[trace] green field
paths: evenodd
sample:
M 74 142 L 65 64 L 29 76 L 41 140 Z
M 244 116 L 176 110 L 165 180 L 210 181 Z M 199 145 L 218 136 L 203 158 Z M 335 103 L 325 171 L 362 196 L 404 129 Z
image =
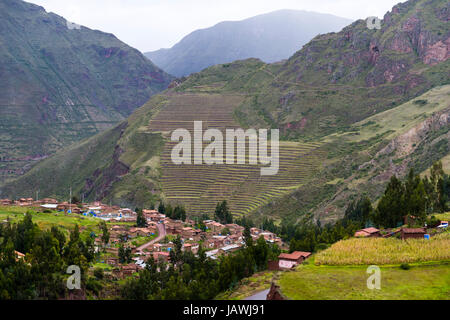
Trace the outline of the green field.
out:
M 369 140 L 378 136 L 387 139 L 392 139 L 396 136 L 405 132 L 411 129 L 434 113 L 449 107 L 450 85 L 446 85 L 431 89 L 424 94 L 401 105 L 389 110 L 374 115 L 352 125 L 348 132 L 341 134 L 331 135 L 328 139 L 332 136 L 348 139 L 353 142 L 359 142 L 365 140 Z
M 17 223 L 23 219 L 27 211 L 31 212 L 33 221 L 35 223 L 42 229 L 48 229 L 55 225 L 68 231 L 73 229 L 76 223 L 80 227 L 80 231 L 85 235 L 93 232 L 99 235 L 100 231 L 99 224 L 101 220 L 97 218 L 87 217 L 76 214 L 64 214 L 64 212 L 59 212 L 45 213 L 37 212 L 29 208 L 13 206 L 0 206 L 0 222 L 4 221 L 9 218 L 12 223 Z M 135 225 L 131 222 L 119 222 L 116 221 L 112 222 L 107 222 L 107 225 Z
M 299 266 L 295 271 L 283 273 L 278 281 L 282 294 L 289 299 L 300 300 L 382 300 L 386 299 L 399 300 L 405 299 L 412 300 L 450 299 L 450 264 L 432 266 L 417 266 L 405 271 L 398 267 L 381 267 L 381 290 L 371 290 L 367 288 L 367 280 L 370 275 L 366 271 L 368 266 L 317 266 L 313 264 Z
M 446 221 L 450 220 L 450 212 L 446 212 L 446 213 L 437 214 L 433 214 L 433 216 L 436 216 L 434 217 L 440 220 Z

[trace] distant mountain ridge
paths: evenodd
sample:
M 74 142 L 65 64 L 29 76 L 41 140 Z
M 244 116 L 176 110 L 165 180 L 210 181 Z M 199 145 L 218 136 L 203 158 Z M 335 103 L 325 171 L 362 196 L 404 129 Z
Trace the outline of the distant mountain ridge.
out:
M 0 5 L 0 180 L 19 175 L 26 171 L 34 161 L 52 154 L 60 148 L 99 132 L 125 118 L 135 109 L 147 101 L 152 95 L 166 89 L 172 77 L 157 67 L 137 50 L 118 40 L 114 35 L 71 24 L 65 19 L 53 13 L 49 13 L 42 7 L 19 0 L 1 0 Z
M 258 58 L 267 63 L 279 61 L 288 58 L 316 35 L 334 31 L 338 31 L 351 22 L 351 20 L 331 15 L 305 11 L 289 10 L 281 10 L 260 15 L 240 21 L 227 21 L 221 22 L 209 28 L 197 30 L 186 36 L 170 49 L 162 49 L 144 54 L 165 71 L 179 77 L 188 75 L 194 72 L 198 72 L 209 66 L 250 58 Z

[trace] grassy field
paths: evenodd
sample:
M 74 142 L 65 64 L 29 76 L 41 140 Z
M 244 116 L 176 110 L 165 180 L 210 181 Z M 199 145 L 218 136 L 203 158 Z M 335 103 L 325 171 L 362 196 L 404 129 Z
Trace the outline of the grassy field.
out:
M 329 248 L 317 254 L 315 260 L 315 264 L 320 265 L 362 265 L 377 264 L 381 265 L 433 261 L 450 260 L 450 240 L 447 236 L 446 237 L 432 238 L 428 241 L 421 239 L 411 239 L 403 241 L 395 238 L 354 238 L 340 241 L 334 244 Z
M 270 271 L 266 271 L 255 274 L 251 277 L 241 280 L 238 286 L 232 290 L 227 291 L 223 293 L 216 297 L 216 299 L 221 300 L 241 300 L 259 292 L 270 288 L 274 272 Z
M 437 219 L 446 221 L 450 220 L 450 212 L 446 212 L 446 213 L 437 214 L 433 214 Z
M 396 107 L 374 115 L 352 125 L 349 131 L 341 134 L 339 133 L 331 135 L 324 140 L 328 140 L 333 137 L 345 138 L 353 142 L 358 142 L 372 139 L 378 136 L 386 139 L 390 139 L 409 130 L 430 116 L 434 113 L 449 107 L 448 101 L 448 97 L 450 93 L 450 85 L 446 85 L 431 89 L 424 94 L 418 97 Z
M 0 206 L 0 222 L 9 218 L 11 222 L 16 223 L 23 220 L 26 212 L 28 211 L 32 212 L 33 222 L 43 229 L 48 229 L 54 226 L 58 226 L 68 231 L 73 229 L 76 223 L 80 228 L 82 234 L 89 234 L 91 231 L 97 234 L 101 231 L 98 226 L 101 220 L 97 218 L 87 217 L 76 214 L 65 214 L 61 212 L 44 213 L 36 212 L 31 208 L 27 208 L 15 206 Z M 119 222 L 116 221 L 112 222 L 107 222 L 108 225 L 135 225 L 131 222 Z
M 381 290 L 371 290 L 367 288 L 367 280 L 370 276 L 366 271 L 368 266 L 317 266 L 313 264 L 299 266 L 295 271 L 283 273 L 278 281 L 283 295 L 290 299 L 299 300 L 341 300 L 345 299 L 356 300 L 382 300 L 386 299 L 399 300 L 406 299 L 411 300 L 430 299 L 450 299 L 450 265 L 426 266 L 419 266 L 406 270 L 396 267 L 381 267 Z

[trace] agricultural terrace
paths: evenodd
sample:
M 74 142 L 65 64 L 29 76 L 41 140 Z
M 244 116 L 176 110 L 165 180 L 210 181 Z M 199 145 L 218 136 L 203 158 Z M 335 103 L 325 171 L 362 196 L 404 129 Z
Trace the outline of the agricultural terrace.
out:
M 161 158 L 162 175 L 161 180 L 163 193 L 168 201 L 183 203 L 188 211 L 193 214 L 212 213 L 218 201 L 227 200 L 229 204 L 231 212 L 236 215 L 244 215 L 268 203 L 274 198 L 280 197 L 302 185 L 306 184 L 319 167 L 324 155 L 319 144 L 281 141 L 279 171 L 277 175 L 269 176 L 260 176 L 261 165 L 249 165 L 248 160 L 248 153 L 246 153 L 246 164 L 240 165 L 184 165 L 174 165 L 171 160 L 171 149 L 178 143 L 168 140 L 165 145 Z M 239 95 L 213 94 L 182 94 L 171 96 L 168 103 L 155 116 L 150 122 L 149 127 L 150 131 L 168 133 L 175 129 L 182 128 L 188 129 L 193 136 L 193 121 L 203 121 L 203 130 L 214 128 L 221 130 L 225 134 L 225 129 L 239 128 L 238 124 L 233 118 L 233 110 L 243 101 L 244 97 Z
M 419 239 L 415 239 L 401 240 L 393 238 L 354 238 L 340 241 L 334 244 L 329 248 L 316 254 L 315 260 L 315 264 L 320 265 L 387 265 L 407 263 L 417 263 L 429 261 L 450 261 L 450 233 L 446 232 L 429 240 Z

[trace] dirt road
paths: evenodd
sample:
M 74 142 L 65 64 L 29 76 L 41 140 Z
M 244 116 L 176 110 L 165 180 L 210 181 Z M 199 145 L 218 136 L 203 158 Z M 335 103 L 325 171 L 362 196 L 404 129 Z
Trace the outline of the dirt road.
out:
M 159 223 L 157 224 L 158 232 L 158 236 L 154 239 L 142 245 L 135 250 L 139 251 L 143 251 L 146 248 L 153 244 L 158 242 L 162 240 L 166 235 L 165 225 L 163 223 Z

